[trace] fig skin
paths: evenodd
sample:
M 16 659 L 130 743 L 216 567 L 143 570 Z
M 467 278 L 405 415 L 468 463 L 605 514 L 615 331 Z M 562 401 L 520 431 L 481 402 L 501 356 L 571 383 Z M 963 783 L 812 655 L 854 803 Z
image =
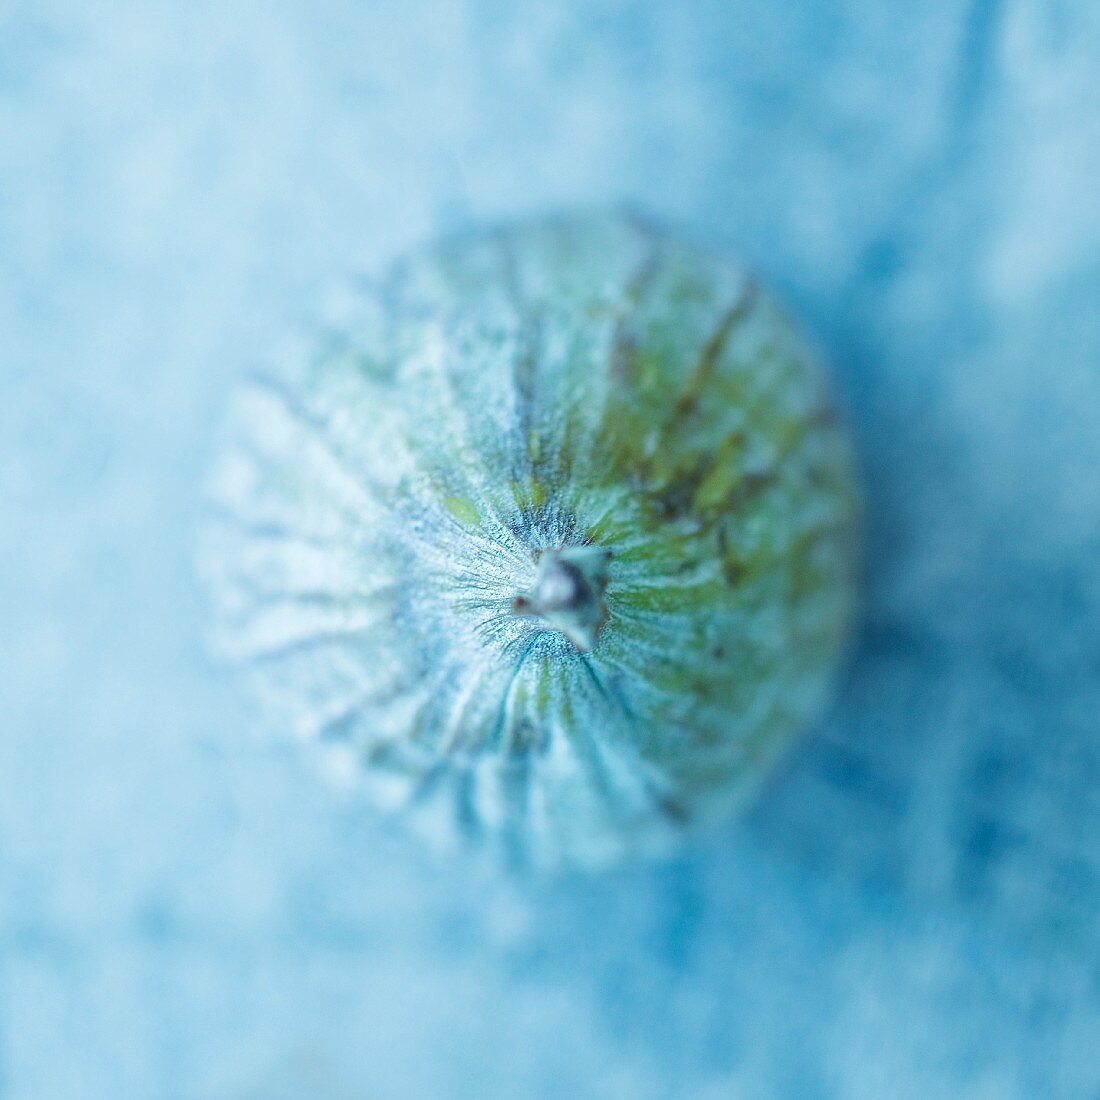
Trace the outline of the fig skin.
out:
M 849 438 L 835 413 L 818 356 L 769 293 L 732 259 L 629 217 L 573 215 L 480 232 L 423 251 L 346 293 L 324 331 L 293 346 L 277 369 L 241 388 L 230 415 L 225 449 L 214 471 L 201 565 L 213 597 L 215 645 L 256 683 L 274 725 L 322 746 L 339 773 L 424 825 L 438 839 L 477 839 L 521 866 L 602 865 L 630 853 L 667 849 L 689 828 L 727 813 L 750 792 L 823 705 L 853 620 L 859 499 Z

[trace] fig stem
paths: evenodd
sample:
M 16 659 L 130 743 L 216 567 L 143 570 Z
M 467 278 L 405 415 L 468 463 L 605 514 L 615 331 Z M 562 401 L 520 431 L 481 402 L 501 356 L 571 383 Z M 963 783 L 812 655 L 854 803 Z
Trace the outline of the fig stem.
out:
M 604 596 L 609 578 L 610 551 L 590 545 L 545 550 L 537 557 L 538 575 L 532 588 L 516 596 L 511 607 L 516 615 L 538 617 L 548 625 L 564 634 L 580 652 L 590 651 L 608 614 Z

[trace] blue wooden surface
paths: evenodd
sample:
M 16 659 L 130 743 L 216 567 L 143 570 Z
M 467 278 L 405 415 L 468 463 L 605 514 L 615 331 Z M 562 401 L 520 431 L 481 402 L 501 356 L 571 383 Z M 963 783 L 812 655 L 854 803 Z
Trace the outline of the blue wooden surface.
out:
M 1100 210 L 1100 14 L 1088 0 L 932 0 L 920 5 L 745 2 L 182 3 L 49 1 L 0 5 L 0 1092 L 4 1100 L 241 1100 L 439 1098 L 1095 1097 L 1100 1086 Z M 191 563 L 201 480 L 233 376 L 261 359 L 285 324 L 313 313 L 332 279 L 446 228 L 554 207 L 627 201 L 733 244 L 783 291 L 833 358 L 867 470 L 869 531 L 866 629 L 836 709 L 747 818 L 670 864 L 522 890 L 461 864 L 439 865 L 284 750 L 252 737 L 250 712 L 204 662 Z

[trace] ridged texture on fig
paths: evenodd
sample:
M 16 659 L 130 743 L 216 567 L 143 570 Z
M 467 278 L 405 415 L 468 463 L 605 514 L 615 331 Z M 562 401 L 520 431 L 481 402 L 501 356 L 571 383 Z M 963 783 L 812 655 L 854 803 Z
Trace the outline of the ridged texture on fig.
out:
M 225 452 L 216 467 L 202 563 L 214 595 L 217 646 L 251 672 L 281 725 L 325 746 L 344 771 L 443 835 L 481 837 L 521 864 L 595 863 L 666 844 L 687 825 L 725 811 L 751 789 L 820 706 L 852 617 L 856 509 L 850 444 L 834 413 L 816 356 L 769 294 L 735 262 L 627 218 L 545 220 L 456 240 L 397 265 L 382 282 L 351 289 L 325 332 L 291 351 L 278 369 L 242 389 L 233 409 Z M 588 612 L 590 650 L 553 618 L 531 613 L 541 554 L 589 545 L 609 552 L 600 614 Z

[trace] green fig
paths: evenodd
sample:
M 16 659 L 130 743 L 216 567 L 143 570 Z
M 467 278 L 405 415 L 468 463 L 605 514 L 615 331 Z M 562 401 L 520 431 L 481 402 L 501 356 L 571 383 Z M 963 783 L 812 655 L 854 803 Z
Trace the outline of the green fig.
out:
M 213 596 L 216 645 L 257 683 L 278 725 L 322 746 L 343 774 L 444 836 L 480 841 L 522 866 L 601 865 L 628 853 L 666 849 L 693 826 L 726 814 L 750 792 L 822 707 L 853 619 L 858 510 L 852 451 L 817 356 L 770 294 L 732 259 L 630 218 L 597 216 L 534 221 L 447 241 L 394 266 L 382 281 L 353 287 L 325 332 L 293 349 L 278 369 L 240 389 L 215 474 L 202 562 Z

